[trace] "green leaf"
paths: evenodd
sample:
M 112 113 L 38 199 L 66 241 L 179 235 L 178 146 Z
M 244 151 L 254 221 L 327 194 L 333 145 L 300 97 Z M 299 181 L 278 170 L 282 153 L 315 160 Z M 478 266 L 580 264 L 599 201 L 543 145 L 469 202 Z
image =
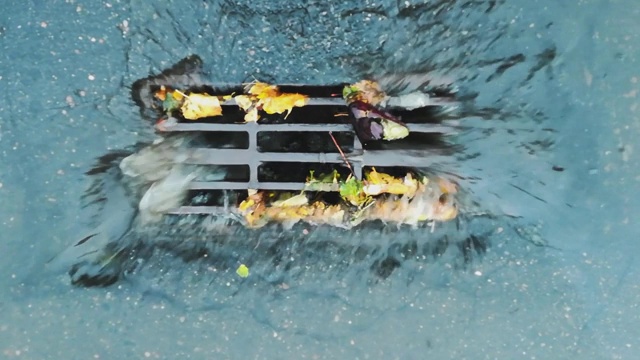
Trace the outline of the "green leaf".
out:
M 249 276 L 249 269 L 245 264 L 241 264 L 237 269 L 236 272 L 240 277 L 245 278 Z
M 339 191 L 342 198 L 347 201 L 354 205 L 359 206 L 366 201 L 367 197 L 363 190 L 363 182 L 354 177 L 349 177 L 346 181 L 341 183 Z
M 361 182 L 357 179 L 354 177 L 350 177 L 347 181 L 343 182 L 340 186 L 340 195 L 344 197 L 351 196 L 355 196 L 361 191 L 363 187 Z
M 303 191 L 322 192 L 330 192 L 335 191 L 339 189 L 338 184 L 324 182 L 314 181 L 316 182 L 306 183 L 304 188 Z
M 391 140 L 401 139 L 407 137 L 409 134 L 409 130 L 406 126 L 399 124 L 395 122 L 382 119 L 381 123 L 383 127 L 383 139 L 388 141 Z
M 354 94 L 360 91 L 359 90 L 357 87 L 353 86 L 345 86 L 343 89 L 343 98 L 346 99 L 347 99 Z
M 312 191 L 329 192 L 338 190 L 339 187 L 338 182 L 340 175 L 337 170 L 334 169 L 332 173 L 322 174 L 317 178 L 316 178 L 313 170 L 311 170 L 309 175 L 306 180 L 304 191 Z
M 340 175 L 337 170 L 334 169 L 333 172 L 326 174 L 322 174 L 318 179 L 319 182 L 326 183 L 337 183 L 338 178 L 339 180 Z
M 175 99 L 172 93 L 171 92 L 167 92 L 165 99 L 163 102 L 163 109 L 166 113 L 170 113 L 180 107 L 181 103 L 179 100 Z

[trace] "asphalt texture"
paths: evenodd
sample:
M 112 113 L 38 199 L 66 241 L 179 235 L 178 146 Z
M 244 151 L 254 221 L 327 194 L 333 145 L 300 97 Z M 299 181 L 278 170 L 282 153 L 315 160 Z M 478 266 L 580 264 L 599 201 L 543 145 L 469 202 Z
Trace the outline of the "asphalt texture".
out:
M 32 1 L 5 0 L 0 23 L 0 261 L 0 357 L 33 359 L 142 358 L 175 359 L 427 359 L 632 359 L 637 356 L 640 337 L 638 235 L 639 104 L 640 6 L 632 1 L 305 1 Z M 221 240 L 214 232 L 189 232 L 189 226 L 145 236 L 157 238 L 158 246 L 136 273 L 106 288 L 71 286 L 68 274 L 48 271 L 44 263 L 74 242 L 87 215 L 79 205 L 88 181 L 84 174 L 101 154 L 155 138 L 148 122 L 143 121 L 129 94 L 132 82 L 164 69 L 192 53 L 203 58 L 208 77 L 214 81 L 234 83 L 255 79 L 276 83 L 328 83 L 354 81 L 369 76 L 414 74 L 453 85 L 466 105 L 456 122 L 466 129 L 449 140 L 462 148 L 438 169 L 462 176 L 461 185 L 480 206 L 467 228 L 484 239 L 438 253 L 425 230 L 376 229 L 363 236 L 320 228 L 287 243 L 277 230 L 254 233 L 245 246 L 227 246 L 219 241 L 243 242 L 243 231 Z M 206 244 L 197 250 L 219 261 L 204 261 L 187 250 L 196 240 Z M 245 279 L 236 276 L 235 266 L 246 262 L 252 273 Z M 279 252 L 256 254 L 249 250 L 259 246 Z M 166 245 L 178 241 L 178 250 Z

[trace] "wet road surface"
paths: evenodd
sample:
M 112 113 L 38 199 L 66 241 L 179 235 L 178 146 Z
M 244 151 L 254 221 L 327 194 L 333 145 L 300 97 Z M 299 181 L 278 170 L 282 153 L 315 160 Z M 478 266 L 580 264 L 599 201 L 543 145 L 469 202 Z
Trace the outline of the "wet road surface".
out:
M 0 83 L 5 92 L 0 101 L 0 282 L 4 290 L 0 296 L 0 351 L 5 358 L 395 358 L 560 358 L 627 359 L 637 354 L 639 288 L 637 251 L 638 131 L 638 5 L 630 1 L 584 1 L 565 4 L 548 1 L 449 1 L 323 2 L 223 1 L 216 5 L 199 2 L 116 2 L 50 1 L 45 4 L 9 0 L 11 11 L 0 16 Z M 80 195 L 88 183 L 83 173 L 105 152 L 154 138 L 148 123 L 143 122 L 129 96 L 129 84 L 194 52 L 204 58 L 210 78 L 223 82 L 239 82 L 256 77 L 266 81 L 324 83 L 352 81 L 370 74 L 420 73 L 454 83 L 462 96 L 472 99 L 473 111 L 459 121 L 470 129 L 453 139 L 465 149 L 444 168 L 472 179 L 462 184 L 490 214 L 513 215 L 473 225 L 490 236 L 487 252 L 462 265 L 455 250 L 433 260 L 407 259 L 384 280 L 371 277 L 370 264 L 330 246 L 294 242 L 286 251 L 280 268 L 269 262 L 250 264 L 253 275 L 243 281 L 233 270 L 220 272 L 161 249 L 135 276 L 106 288 L 72 287 L 66 274 L 46 271 L 44 263 L 71 244 L 83 227 Z M 366 241 L 385 244 L 411 242 L 394 236 L 421 237 L 415 233 L 378 232 Z M 230 267 L 246 253 L 222 247 L 219 257 L 227 256 Z M 319 244 L 338 237 L 335 233 L 318 231 L 309 243 Z M 159 241 L 189 238 L 188 233 L 158 233 Z M 394 252 L 393 246 L 380 246 L 381 252 Z M 277 236 L 265 232 L 266 241 Z

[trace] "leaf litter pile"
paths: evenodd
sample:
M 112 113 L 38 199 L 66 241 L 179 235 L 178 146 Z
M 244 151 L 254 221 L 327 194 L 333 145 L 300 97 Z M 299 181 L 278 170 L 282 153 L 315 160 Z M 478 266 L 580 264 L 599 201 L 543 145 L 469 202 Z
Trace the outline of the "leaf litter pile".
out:
M 210 117 L 222 116 L 222 103 L 233 99 L 238 106 L 247 113 L 243 119 L 247 122 L 256 122 L 260 119 L 259 110 L 263 111 L 268 114 L 289 114 L 294 107 L 302 107 L 308 102 L 308 96 L 296 93 L 281 93 L 277 86 L 259 82 L 254 82 L 246 86 L 246 94 L 218 96 L 204 94 L 184 93 L 179 90 L 174 90 L 163 87 L 155 94 L 156 98 L 162 101 L 163 110 L 169 115 L 178 110 L 186 120 L 197 120 Z
M 425 176 L 418 180 L 409 172 L 404 178 L 394 177 L 372 169 L 362 181 L 351 175 L 342 182 L 336 172 L 316 178 L 312 172 L 308 178 L 304 190 L 297 194 L 290 192 L 250 191 L 249 196 L 238 207 L 248 227 L 261 227 L 272 221 L 280 222 L 288 228 L 300 221 L 316 224 L 326 224 L 339 227 L 350 228 L 366 220 L 376 220 L 416 226 L 419 222 L 430 221 L 447 221 L 457 217 L 457 208 L 454 197 L 457 192 L 455 184 L 443 179 L 432 180 Z M 324 202 L 321 192 L 335 190 L 339 192 L 341 201 L 334 204 Z

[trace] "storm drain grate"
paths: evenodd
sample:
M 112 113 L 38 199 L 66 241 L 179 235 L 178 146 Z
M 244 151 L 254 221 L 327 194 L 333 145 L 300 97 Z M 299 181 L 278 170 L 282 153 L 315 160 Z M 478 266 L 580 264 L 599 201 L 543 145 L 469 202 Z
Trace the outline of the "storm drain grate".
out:
M 345 163 L 346 158 L 357 178 L 362 178 L 364 170 L 371 167 L 384 168 L 425 168 L 443 160 L 451 151 L 440 144 L 442 136 L 454 132 L 455 128 L 433 119 L 433 109 L 423 108 L 407 111 L 403 110 L 391 111 L 406 123 L 411 134 L 403 139 L 392 141 L 378 141 L 361 143 L 352 126 L 353 117 L 344 100 L 333 93 L 344 85 L 326 86 L 288 86 L 285 91 L 301 93 L 311 96 L 304 107 L 294 108 L 286 118 L 282 115 L 265 115 L 257 122 L 243 122 L 243 113 L 232 99 L 222 103 L 224 115 L 195 121 L 180 119 L 175 124 L 161 127 L 163 132 L 204 132 L 208 135 L 243 139 L 238 146 L 212 146 L 191 149 L 186 164 L 235 167 L 243 169 L 241 180 L 195 181 L 189 185 L 192 191 L 245 191 L 249 189 L 283 191 L 298 191 L 304 189 L 306 177 L 311 170 L 318 174 L 335 169 L 346 176 L 350 171 Z M 220 206 L 184 206 L 173 213 L 211 213 L 220 211 Z M 336 183 L 331 190 L 339 191 Z M 220 95 L 210 91 L 210 95 Z

